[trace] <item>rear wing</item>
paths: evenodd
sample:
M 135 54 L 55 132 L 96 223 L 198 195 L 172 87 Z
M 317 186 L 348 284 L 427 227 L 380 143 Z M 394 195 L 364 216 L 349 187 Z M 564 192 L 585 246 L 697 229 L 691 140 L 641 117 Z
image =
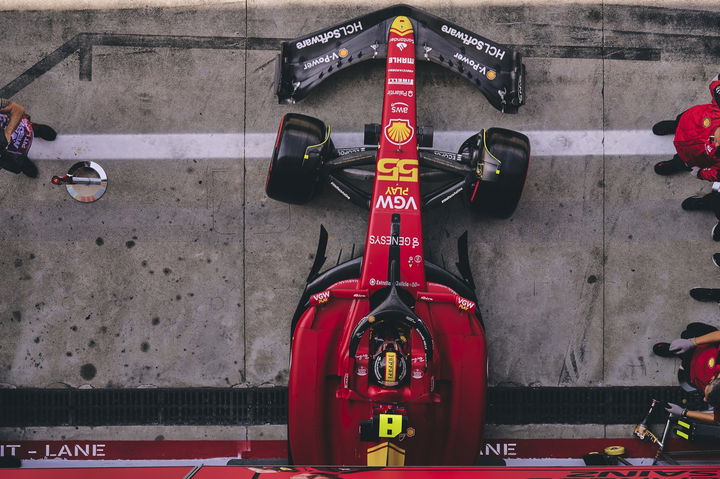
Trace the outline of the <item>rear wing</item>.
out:
M 515 113 L 524 102 L 525 70 L 520 53 L 442 19 L 406 5 L 395 5 L 292 40 L 282 42 L 276 64 L 275 79 L 276 93 L 281 104 L 294 103 L 304 98 L 325 79 L 336 72 L 363 61 L 387 58 L 388 31 L 393 19 L 398 16 L 408 16 L 415 30 L 416 56 L 417 61 L 429 61 L 445 67 L 461 75 L 474 84 L 495 108 L 505 113 Z

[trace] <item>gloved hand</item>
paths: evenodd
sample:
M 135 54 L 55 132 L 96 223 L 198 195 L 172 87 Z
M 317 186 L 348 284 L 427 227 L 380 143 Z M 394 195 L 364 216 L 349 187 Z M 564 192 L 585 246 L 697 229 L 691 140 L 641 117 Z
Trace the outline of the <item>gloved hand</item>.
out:
M 672 353 L 679 355 L 687 352 L 694 348 L 697 345 L 690 339 L 679 338 L 674 340 L 670 343 L 669 350 Z
M 0 131 L 0 151 L 5 150 L 6 150 L 9 145 L 9 143 L 4 133 Z
M 686 413 L 686 409 L 676 404 L 672 403 L 665 403 L 664 409 L 669 413 L 673 415 L 681 417 L 685 415 L 682 413 Z
M 701 169 L 702 168 L 696 167 L 692 167 L 690 173 L 690 175 L 696 178 L 697 178 Z

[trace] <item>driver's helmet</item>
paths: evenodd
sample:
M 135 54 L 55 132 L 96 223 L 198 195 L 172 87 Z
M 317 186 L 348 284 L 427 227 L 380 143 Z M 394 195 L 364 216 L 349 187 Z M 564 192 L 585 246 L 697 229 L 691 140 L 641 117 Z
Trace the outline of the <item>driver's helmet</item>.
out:
M 394 339 L 387 339 L 381 345 L 373 357 L 372 362 L 372 371 L 375 381 L 382 386 L 387 387 L 396 387 L 404 380 L 407 375 L 408 366 L 406 358 L 398 344 L 398 341 Z

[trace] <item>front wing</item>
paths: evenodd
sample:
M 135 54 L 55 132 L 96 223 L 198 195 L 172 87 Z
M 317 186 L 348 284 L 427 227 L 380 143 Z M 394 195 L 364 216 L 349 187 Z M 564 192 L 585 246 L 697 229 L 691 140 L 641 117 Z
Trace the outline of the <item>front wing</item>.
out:
M 416 38 L 416 60 L 429 61 L 445 67 L 463 76 L 477 87 L 494 107 L 506 113 L 515 113 L 524 102 L 524 90 L 525 72 L 521 54 L 503 45 L 487 39 L 447 21 L 407 5 L 397 5 L 374 12 L 281 44 L 281 52 L 277 59 L 275 77 L 275 89 L 280 103 L 294 103 L 306 97 L 311 90 L 332 74 L 360 62 L 387 57 L 388 30 L 394 18 L 401 15 L 409 17 L 413 24 Z

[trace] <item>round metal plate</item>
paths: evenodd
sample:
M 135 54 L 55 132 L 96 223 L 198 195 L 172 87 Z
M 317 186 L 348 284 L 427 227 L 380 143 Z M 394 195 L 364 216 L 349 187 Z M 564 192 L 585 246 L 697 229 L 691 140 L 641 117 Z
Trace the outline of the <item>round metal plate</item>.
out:
M 91 161 L 76 162 L 69 170 L 67 174 L 72 176 L 77 183 L 66 185 L 68 193 L 76 200 L 82 202 L 94 202 L 101 198 L 105 193 L 107 186 L 107 176 L 103 168 L 95 162 Z

